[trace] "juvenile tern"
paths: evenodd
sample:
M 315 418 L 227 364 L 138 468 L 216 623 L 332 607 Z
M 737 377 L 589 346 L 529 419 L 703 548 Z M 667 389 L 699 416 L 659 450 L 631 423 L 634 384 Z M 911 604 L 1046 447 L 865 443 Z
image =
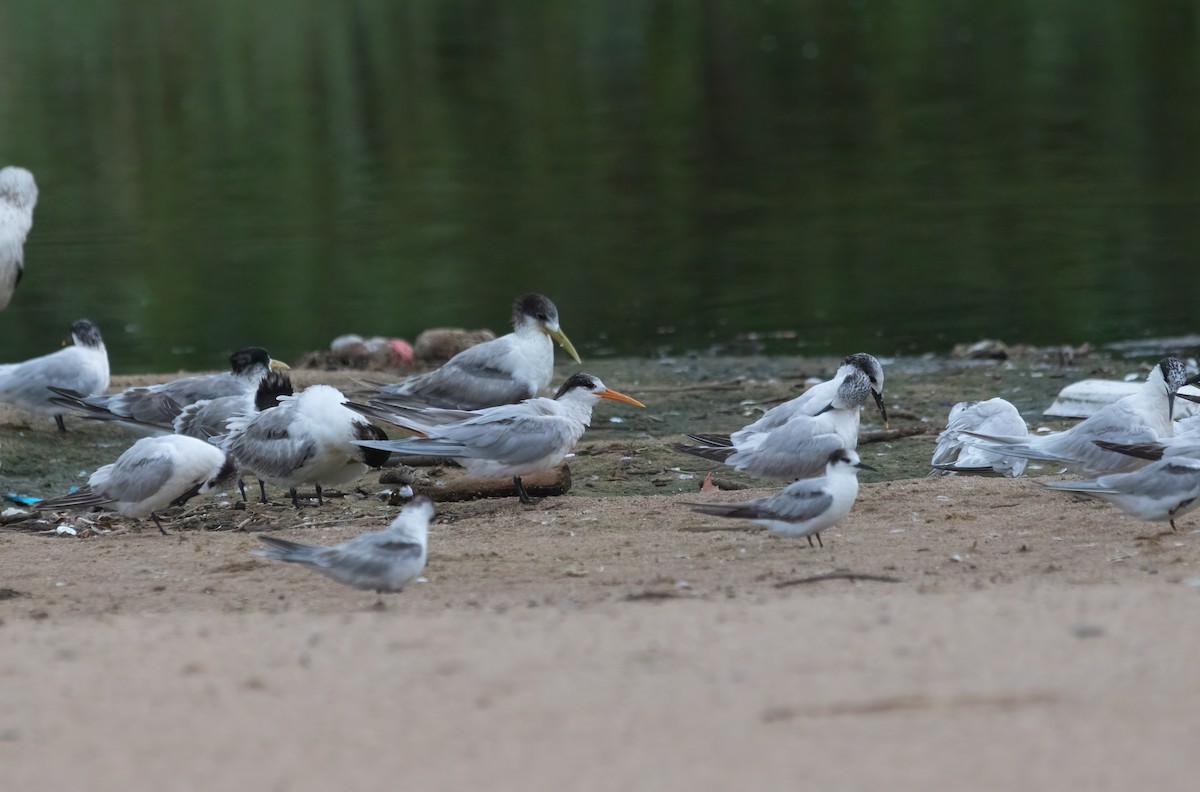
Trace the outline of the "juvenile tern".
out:
M 260 381 L 267 372 L 288 369 L 287 365 L 275 360 L 262 347 L 250 347 L 233 353 L 229 359 L 231 371 L 214 374 L 187 376 L 161 384 L 133 387 L 107 396 L 93 396 L 76 388 L 59 387 L 54 389 L 57 396 L 52 400 L 59 404 L 87 414 L 90 419 L 117 421 L 145 431 L 170 432 L 174 430 L 173 423 L 183 409 L 199 401 L 234 396 L 252 397 Z
M 857 497 L 859 486 L 856 473 L 859 469 L 876 470 L 861 462 L 855 450 L 839 449 L 832 452 L 827 459 L 825 475 L 819 477 L 798 480 L 774 495 L 749 501 L 732 503 L 690 504 L 694 511 L 709 515 L 750 520 L 784 536 L 807 537 L 811 548 L 813 535 L 823 548 L 820 532 L 836 524 L 849 513 Z
M 789 419 L 769 429 L 737 432 L 731 435 L 727 446 L 708 442 L 713 435 L 689 435 L 698 445 L 675 444 L 676 450 L 711 460 L 722 462 L 752 476 L 789 480 L 819 476 L 824 471 L 831 454 L 838 449 L 852 449 L 856 447 L 860 410 L 872 393 L 870 381 L 864 373 L 856 369 L 842 378 L 830 401 L 816 410 L 816 414 L 796 413 Z
M 732 434 L 708 433 L 688 435 L 704 445 L 719 446 L 745 445 L 756 434 L 767 433 L 781 426 L 796 416 L 802 415 L 815 416 L 830 405 L 847 376 L 865 376 L 869 384 L 871 395 L 887 427 L 888 421 L 883 395 L 884 383 L 884 374 L 882 366 L 878 359 L 868 353 L 855 353 L 843 359 L 833 378 L 812 386 L 798 396 L 767 411 L 755 421 Z M 854 429 L 857 434 L 857 421 Z
M 356 445 L 391 452 L 453 458 L 473 475 L 488 477 L 512 477 L 521 503 L 535 503 L 522 484 L 522 475 L 550 469 L 562 462 L 590 424 L 593 406 L 602 398 L 644 407 L 640 401 L 606 387 L 599 379 L 580 372 L 567 379 L 553 398 L 537 397 L 513 404 L 466 411 L 429 408 L 423 410 L 375 404 L 364 409 L 368 414 L 419 434 L 419 438 L 379 441 L 355 441 Z
M 939 434 L 930 465 L 939 471 L 950 473 L 996 474 L 1013 477 L 1020 476 L 1028 464 L 1025 458 L 1008 456 L 990 451 L 970 442 L 965 442 L 960 432 L 971 431 L 984 434 L 1026 438 L 1028 434 L 1027 426 L 1014 406 L 1002 398 L 998 397 L 983 401 L 959 402 L 952 407 L 945 430 Z
M 428 527 L 435 514 L 433 502 L 428 497 L 416 496 L 401 512 L 385 530 L 363 534 L 335 546 L 317 546 L 302 544 L 264 535 L 257 537 L 268 547 L 252 552 L 256 555 L 276 560 L 303 564 L 340 583 L 360 590 L 372 590 L 378 593 L 401 591 L 419 576 L 426 564 Z
M 14 166 L 0 168 L 0 310 L 6 309 L 16 285 L 20 282 L 24 269 L 24 244 L 33 222 L 33 213 L 38 197 L 38 191 L 32 174 L 26 169 Z
M 235 470 L 233 462 L 219 449 L 201 440 L 177 435 L 140 438 L 113 463 L 97 469 L 88 480 L 88 485 L 71 494 L 40 502 L 37 507 L 50 509 L 88 507 L 111 503 L 122 516 L 141 519 L 149 516 L 165 536 L 166 532 L 156 511 L 169 506 L 179 506 L 194 496 L 204 494 L 231 480 Z
M 110 374 L 107 353 L 99 329 L 89 319 L 80 319 L 73 324 L 70 331 L 73 344 L 46 355 L 23 362 L 0 367 L 0 402 L 9 403 L 23 410 L 53 416 L 60 432 L 66 432 L 62 415 L 68 410 L 52 401 L 54 388 L 68 389 L 83 394 L 98 394 L 108 388 Z
M 376 399 L 396 404 L 471 410 L 511 403 L 534 397 L 547 387 L 553 375 L 554 353 L 552 341 L 557 341 L 577 364 L 581 360 L 572 344 L 560 327 L 557 307 L 546 297 L 539 294 L 527 294 L 516 299 L 513 308 L 513 333 L 478 344 L 460 352 L 438 369 L 380 389 Z
M 278 397 L 278 404 L 260 412 L 238 415 L 228 421 L 228 433 L 211 440 L 236 460 L 239 470 L 289 490 L 294 507 L 300 508 L 296 486 L 314 483 L 319 505 L 323 505 L 322 485 L 338 484 L 351 481 L 365 473 L 368 467 L 379 467 L 388 459 L 389 453 L 353 446 L 355 440 L 386 439 L 386 434 L 362 416 L 345 406 L 346 398 L 339 390 L 326 385 L 313 385 L 297 394 Z
M 1176 358 L 1168 357 L 1162 359 L 1151 371 L 1146 380 L 1136 392 L 1102 408 L 1080 423 L 1064 431 L 1045 435 L 1024 437 L 965 431 L 960 433 L 976 439 L 972 444 L 981 450 L 999 454 L 1055 462 L 1087 474 L 1117 473 L 1135 469 L 1145 464 L 1142 460 L 1108 450 L 1097 445 L 1096 441 L 1125 445 L 1152 443 L 1171 437 L 1173 406 L 1177 391 L 1185 384 L 1187 377 L 1183 363 Z
M 1129 514 L 1146 521 L 1169 522 L 1173 531 L 1177 531 L 1175 520 L 1200 506 L 1200 460 L 1185 458 L 1171 458 L 1158 461 L 1134 471 L 1101 476 L 1093 481 L 1058 481 L 1038 482 L 1048 488 L 1091 496 L 1107 501 Z

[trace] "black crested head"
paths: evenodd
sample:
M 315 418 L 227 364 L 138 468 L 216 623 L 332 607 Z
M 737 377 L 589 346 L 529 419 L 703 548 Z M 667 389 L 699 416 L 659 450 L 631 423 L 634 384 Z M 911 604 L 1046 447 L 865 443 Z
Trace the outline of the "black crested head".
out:
M 1168 393 L 1174 393 L 1188 381 L 1185 365 L 1178 359 L 1174 357 L 1165 357 L 1159 362 L 1158 366 L 1166 384 Z
M 282 373 L 269 371 L 259 382 L 255 395 L 255 410 L 262 411 L 277 406 L 279 397 L 294 395 L 294 389 L 289 377 Z
M 578 389 L 586 390 L 590 392 L 594 391 L 599 385 L 599 381 L 595 378 L 585 373 L 577 373 L 570 376 L 559 388 L 554 397 L 557 400 L 570 391 Z
M 869 379 L 874 390 L 881 390 L 884 377 L 882 367 L 878 359 L 867 353 L 856 353 L 843 358 L 842 365 L 851 365 L 864 373 Z
M 227 456 L 225 462 L 215 475 L 208 479 L 204 487 L 205 491 L 211 490 L 233 479 L 237 472 L 237 466 L 233 456 Z
M 71 335 L 75 344 L 91 348 L 95 348 L 101 346 L 103 342 L 100 332 L 97 326 L 87 318 L 81 318 L 74 323 L 71 327 Z
M 379 449 L 357 446 L 363 460 L 368 467 L 375 468 L 382 467 L 387 461 L 391 452 L 385 449 Z M 386 433 L 378 427 L 369 423 L 356 423 L 354 427 L 355 440 L 368 440 L 385 441 L 389 439 Z
M 857 461 L 852 459 L 849 452 L 843 448 L 839 448 L 831 453 L 826 464 L 837 464 L 842 463 L 852 465 Z
M 260 347 L 251 347 L 234 352 L 229 359 L 231 370 L 234 374 L 240 375 L 259 367 L 265 368 L 270 366 L 271 360 L 270 356 L 266 350 Z
M 558 323 L 558 312 L 556 306 L 546 296 L 535 293 L 531 293 L 520 296 L 514 301 L 513 310 L 513 322 L 514 326 L 521 324 L 523 319 L 527 318 L 543 324 Z

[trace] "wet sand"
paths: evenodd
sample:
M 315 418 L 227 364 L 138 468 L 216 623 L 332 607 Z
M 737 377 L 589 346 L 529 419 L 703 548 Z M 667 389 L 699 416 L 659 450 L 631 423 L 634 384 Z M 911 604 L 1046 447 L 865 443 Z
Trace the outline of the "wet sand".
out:
M 330 543 L 385 524 L 389 513 L 372 475 L 322 509 L 206 500 L 167 524 L 171 537 L 115 519 L 114 532 L 82 540 L 20 531 L 0 532 L 0 786 L 6 789 L 253 788 L 288 790 L 402 787 L 518 789 L 717 788 L 967 789 L 1188 787 L 1200 767 L 1190 752 L 1200 675 L 1200 521 L 1187 517 L 1172 535 L 1095 502 L 1076 502 L 1026 479 L 903 478 L 864 484 L 852 516 L 824 537 L 824 550 L 690 512 L 686 501 L 755 497 L 768 489 L 699 494 L 697 477 L 643 487 L 671 494 L 609 494 L 632 481 L 702 473 L 684 462 L 680 473 L 646 463 L 638 431 L 613 439 L 587 437 L 597 451 L 578 457 L 573 493 L 528 508 L 506 499 L 443 505 L 431 533 L 427 579 L 372 610 L 377 597 L 250 555 L 258 529 L 301 541 Z M 930 437 L 872 449 L 885 460 L 928 452 Z M 30 427 L 64 456 L 93 429 L 62 437 Z

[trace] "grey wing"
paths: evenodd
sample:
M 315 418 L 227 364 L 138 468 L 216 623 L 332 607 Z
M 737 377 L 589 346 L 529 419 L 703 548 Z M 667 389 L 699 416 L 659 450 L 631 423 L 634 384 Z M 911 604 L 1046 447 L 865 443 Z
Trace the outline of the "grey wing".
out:
M 144 500 L 159 492 L 170 479 L 175 471 L 174 461 L 169 453 L 154 452 L 154 453 L 119 458 L 110 471 L 107 481 L 103 483 L 102 492 L 105 496 L 117 501 L 136 502 Z
M 247 395 L 237 395 L 199 401 L 185 407 L 175 419 L 174 426 L 175 433 L 205 440 L 224 434 L 228 420 L 234 416 L 253 409 L 253 403 Z
M 293 434 L 292 410 L 275 407 L 258 414 L 239 431 L 230 432 L 222 446 L 228 453 L 232 454 L 243 469 L 266 478 L 287 478 L 316 453 L 316 443 L 312 438 Z
M 86 365 L 80 359 L 81 351 L 74 347 L 67 347 L 57 352 L 15 365 L 0 378 L 0 395 L 6 400 L 25 403 L 48 404 L 53 393 L 49 390 L 49 385 L 88 394 L 95 390 L 97 385 L 91 366 Z
M 438 433 L 438 438 L 458 443 L 470 450 L 469 456 L 479 459 L 500 461 L 510 464 L 521 464 L 538 460 L 557 449 L 569 450 L 578 438 L 578 428 L 566 418 L 550 415 L 509 415 L 486 421 L 472 421 L 445 427 Z
M 201 400 L 241 395 L 250 391 L 245 381 L 226 372 L 224 373 L 192 376 L 183 378 L 166 383 L 159 387 L 160 392 L 168 396 L 183 407 Z
M 182 406 L 163 390 L 156 387 L 139 387 L 128 389 L 101 401 L 115 415 L 131 418 L 141 422 L 162 425 L 170 425 L 180 413 Z M 100 400 L 92 403 L 100 404 Z
M 737 470 L 756 476 L 786 479 L 814 477 L 823 473 L 830 454 L 834 451 L 844 447 L 842 440 L 836 433 L 813 434 L 804 418 L 798 418 L 763 436 L 761 441 L 756 446 L 739 451 L 727 459 L 727 463 L 735 466 Z
M 1135 495 L 1149 499 L 1159 499 L 1168 500 L 1192 493 L 1200 494 L 1200 462 L 1193 460 L 1162 460 L 1134 472 L 1100 477 L 1096 483 L 1116 491 Z
M 399 393 L 434 406 L 456 409 L 475 409 L 517 402 L 536 395 L 525 383 L 517 382 L 507 364 L 507 346 L 506 337 L 468 348 L 434 371 L 385 389 L 384 393 Z
M 793 483 L 777 494 L 767 499 L 763 506 L 763 510 L 772 514 L 778 519 L 794 522 L 800 522 L 814 519 L 829 510 L 833 503 L 833 496 L 826 491 L 822 482 L 807 480 Z
M 385 539 L 368 534 L 337 546 L 319 550 L 313 554 L 313 563 L 321 567 L 337 571 L 339 579 L 350 584 L 370 588 L 375 582 L 385 580 L 391 576 L 398 565 L 419 563 L 423 551 L 420 544 L 396 539 Z
M 1092 441 L 1099 440 L 1126 445 L 1157 442 L 1160 438 L 1154 430 L 1144 426 L 1114 425 L 1093 424 L 1089 432 L 1077 431 L 1082 424 L 1070 430 L 1044 438 L 1031 438 L 1030 446 L 1046 455 L 1041 458 L 1072 465 L 1085 472 L 1102 473 L 1136 469 L 1143 464 L 1142 460 L 1099 447 Z M 1010 449 L 990 449 L 1005 452 Z

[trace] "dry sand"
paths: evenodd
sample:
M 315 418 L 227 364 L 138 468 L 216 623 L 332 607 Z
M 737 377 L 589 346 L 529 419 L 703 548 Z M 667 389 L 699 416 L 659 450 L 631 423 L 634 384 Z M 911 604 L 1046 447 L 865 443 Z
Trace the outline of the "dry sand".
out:
M 573 494 L 527 508 L 508 500 L 446 504 L 431 532 L 427 579 L 373 611 L 374 595 L 349 590 L 305 570 L 253 558 L 254 534 L 235 530 L 189 530 L 186 514 L 166 538 L 149 526 L 80 540 L 14 531 L 0 537 L 0 789 L 688 789 L 1191 789 L 1200 764 L 1190 753 L 1200 726 L 1200 535 L 1193 517 L 1173 536 L 1094 502 L 1076 502 L 1026 479 L 909 479 L 865 484 L 853 514 L 817 548 L 753 531 L 699 531 L 720 521 L 689 512 L 685 500 L 750 498 L 768 490 L 614 497 Z M 246 513 L 210 500 L 195 507 L 210 526 L 268 528 L 299 541 L 334 542 L 383 524 L 391 510 L 354 492 L 320 509 L 252 504 Z M 890 579 L 801 581 L 831 572 Z

